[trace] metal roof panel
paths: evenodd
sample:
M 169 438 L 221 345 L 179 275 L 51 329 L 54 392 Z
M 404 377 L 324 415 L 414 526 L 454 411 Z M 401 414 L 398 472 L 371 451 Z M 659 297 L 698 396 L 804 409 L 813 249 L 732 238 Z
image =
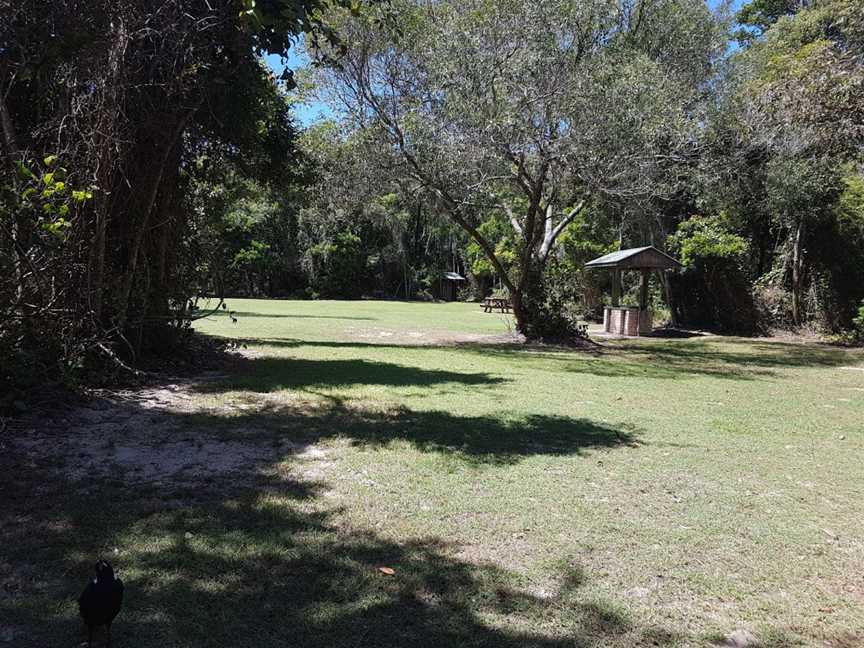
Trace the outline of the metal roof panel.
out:
M 682 265 L 676 259 L 652 246 L 647 246 L 616 251 L 594 259 L 584 265 L 588 268 L 670 268 Z

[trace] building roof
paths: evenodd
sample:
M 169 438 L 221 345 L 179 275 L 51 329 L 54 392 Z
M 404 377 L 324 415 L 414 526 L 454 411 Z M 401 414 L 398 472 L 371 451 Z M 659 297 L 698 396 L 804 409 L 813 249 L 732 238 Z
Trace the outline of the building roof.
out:
M 597 258 L 585 264 L 585 268 L 639 269 L 671 269 L 681 265 L 677 260 L 652 246 L 647 246 L 616 251 Z
M 444 278 L 455 281 L 466 281 L 466 278 L 455 272 L 444 272 Z

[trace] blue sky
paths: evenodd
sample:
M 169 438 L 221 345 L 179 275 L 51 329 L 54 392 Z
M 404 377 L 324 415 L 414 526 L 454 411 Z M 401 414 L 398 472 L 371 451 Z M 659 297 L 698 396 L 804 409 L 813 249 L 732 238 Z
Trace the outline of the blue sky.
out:
M 290 51 L 287 61 L 283 61 L 279 56 L 273 55 L 266 57 L 266 63 L 278 76 L 286 66 L 293 70 L 308 64 L 309 60 L 304 51 L 301 39 Z M 314 101 L 295 104 L 294 113 L 301 125 L 305 127 L 318 120 L 333 115 L 332 110 L 325 104 Z M 731 0 L 731 7 L 734 12 L 747 0 Z M 708 4 L 714 9 L 721 5 L 724 0 L 708 0 Z
M 277 55 L 266 56 L 266 63 L 278 76 L 286 66 L 293 70 L 308 64 L 309 60 L 303 50 L 301 41 L 290 50 L 288 60 L 284 61 Z M 323 103 L 311 101 L 306 103 L 295 104 L 293 111 L 301 125 L 305 127 L 317 120 L 332 115 L 332 111 Z

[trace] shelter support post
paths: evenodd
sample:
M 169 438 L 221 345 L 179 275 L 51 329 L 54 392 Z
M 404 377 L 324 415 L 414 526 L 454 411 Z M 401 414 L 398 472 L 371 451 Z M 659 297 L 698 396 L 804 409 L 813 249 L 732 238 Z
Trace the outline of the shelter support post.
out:
M 616 307 L 620 305 L 621 285 L 621 273 L 619 269 L 614 269 L 613 272 L 612 288 L 611 305 Z
M 646 310 L 648 303 L 648 290 L 650 274 L 650 270 L 644 269 L 641 272 L 641 279 L 639 303 L 640 310 Z

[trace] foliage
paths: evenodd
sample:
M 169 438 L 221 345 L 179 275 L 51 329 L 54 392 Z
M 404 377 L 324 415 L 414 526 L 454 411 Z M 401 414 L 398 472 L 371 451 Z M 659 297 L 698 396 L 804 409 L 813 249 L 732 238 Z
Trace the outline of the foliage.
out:
M 690 326 L 717 328 L 728 331 L 751 333 L 759 331 L 760 323 L 752 296 L 745 263 L 748 247 L 746 240 L 730 231 L 723 224 L 723 219 L 694 216 L 679 225 L 676 231 L 667 241 L 670 252 L 678 256 L 685 269 L 671 280 L 671 287 L 675 297 L 673 304 L 674 319 L 677 323 Z
M 802 6 L 800 0 L 754 0 L 742 6 L 736 15 L 736 21 L 745 28 L 738 32 L 739 41 L 749 42 L 755 37 L 761 35 L 781 17 L 793 14 Z
M 494 245 L 495 254 L 505 271 L 511 271 L 518 260 L 518 243 L 512 229 L 501 214 L 495 213 L 477 227 L 477 231 L 487 240 Z M 470 240 L 467 246 L 466 253 L 472 274 L 477 278 L 492 280 L 496 275 L 496 270 L 479 244 L 475 240 Z
M 567 224 L 581 212 L 591 195 L 622 199 L 667 197 L 679 189 L 680 168 L 691 155 L 704 86 L 722 49 L 721 25 L 701 2 L 686 0 L 646 0 L 635 3 L 582 2 L 422 2 L 399 0 L 355 14 L 333 13 L 328 20 L 345 46 L 338 64 L 320 67 L 317 80 L 325 96 L 341 109 L 346 124 L 368 143 L 366 157 L 420 194 L 473 239 L 475 260 L 480 249 L 499 280 L 511 291 L 519 329 L 533 336 L 535 331 L 557 329 L 561 319 L 549 326 L 531 320 L 548 312 L 531 310 L 547 303 L 546 298 L 529 293 L 540 284 L 549 255 Z M 479 229 L 494 213 L 512 228 L 514 245 L 499 246 Z M 515 254 L 516 262 L 507 268 L 507 255 Z
M 694 216 L 679 225 L 675 233 L 669 237 L 667 244 L 670 251 L 675 253 L 684 267 L 694 269 L 710 264 L 725 264 L 741 266 L 748 249 L 747 241 L 729 231 L 721 225 L 722 219 L 708 219 L 698 216 Z
M 864 68 L 862 64 L 862 18 L 853 1 L 833 0 L 814 4 L 753 2 L 738 17 L 745 22 L 758 15 L 768 16 L 759 32 L 752 34 L 748 46 L 733 54 L 704 140 L 707 146 L 700 162 L 700 185 L 696 187 L 696 204 L 707 213 L 725 212 L 730 228 L 749 241 L 747 265 L 758 292 L 765 300 L 777 326 L 813 324 L 834 332 L 849 325 L 861 291 L 860 232 L 848 217 L 841 217 L 841 197 L 847 190 L 847 178 L 856 175 L 864 142 L 857 112 L 864 99 Z
M 752 110 L 750 117 L 754 136 L 771 148 L 787 155 L 829 153 L 836 156 L 857 155 L 864 140 L 858 110 L 864 99 L 864 17 L 856 0 L 831 0 L 813 5 L 777 22 L 766 32 L 764 37 L 742 52 L 739 58 L 746 74 L 743 90 Z
M 39 356 L 46 374 L 57 374 L 51 366 L 76 367 L 97 356 L 118 368 L 147 351 L 169 352 L 170 341 L 183 339 L 188 332 L 190 298 L 215 281 L 198 273 L 203 263 L 211 274 L 216 263 L 203 241 L 201 206 L 190 201 L 202 195 L 195 186 L 214 161 L 264 184 L 283 178 L 292 161 L 293 132 L 282 90 L 273 76 L 263 73 L 256 53 L 286 55 L 298 33 L 315 30 L 324 2 L 316 0 L 276 0 L 264 3 L 206 2 L 195 0 L 95 2 L 26 0 L 3 4 L 0 32 L 0 207 L 5 231 L 0 235 L 0 256 L 9 271 L 0 278 L 0 303 L 4 311 L 0 339 L 5 353 Z
M 863 300 L 858 309 L 856 317 L 852 320 L 855 327 L 854 331 L 859 342 L 864 342 L 864 302 Z
M 300 215 L 300 244 L 307 272 L 316 266 L 317 281 L 321 281 L 325 267 L 310 263 L 309 250 L 320 244 L 331 245 L 341 233 L 349 233 L 361 238 L 364 272 L 354 274 L 361 284 L 337 286 L 335 279 L 327 280 L 332 287 L 326 291 L 332 295 L 352 295 L 367 294 L 407 298 L 431 298 L 440 296 L 442 273 L 453 270 L 465 272 L 464 236 L 452 225 L 436 217 L 435 207 L 385 170 L 371 168 L 364 133 L 348 131 L 331 122 L 323 122 L 307 130 L 301 139 L 302 150 L 316 165 L 316 182 L 305 191 L 305 204 Z
M 530 336 L 564 338 L 575 332 L 576 315 L 594 315 L 609 287 L 607 275 L 584 272 L 584 262 L 613 248 L 668 243 L 687 268 L 654 296 L 684 320 L 736 330 L 756 328 L 747 296 L 755 293 L 767 308 L 769 324 L 840 330 L 851 327 L 864 293 L 864 156 L 864 16 L 855 0 L 808 2 L 753 0 L 736 14 L 743 46 L 727 48 L 733 29 L 723 11 L 711 12 L 702 0 L 467 1 L 234 0 L 216 3 L 199 0 L 95 2 L 26 0 L 4 4 L 0 26 L 0 380 L 4 386 L 42 377 L 74 382 L 83 370 L 132 367 L 143 353 L 169 354 L 187 341 L 201 295 L 440 297 L 444 271 L 464 273 L 476 298 L 502 288 L 512 297 L 518 328 Z M 260 57 L 286 55 L 302 33 L 317 65 L 299 76 L 303 93 L 331 102 L 336 117 L 300 131 L 291 114 L 293 71 L 275 77 Z
M 572 221 L 562 233 L 559 242 L 557 253 L 552 260 L 549 284 L 557 292 L 567 315 L 574 322 L 580 318 L 597 320 L 602 318 L 603 296 L 611 291 L 611 277 L 609 273 L 586 270 L 584 264 L 593 259 L 618 249 L 618 234 L 608 211 L 598 205 L 592 205 Z
M 362 252 L 360 236 L 344 231 L 336 234 L 333 241 L 319 243 L 308 249 L 308 262 L 312 288 L 323 297 L 335 297 L 354 298 L 359 297 L 366 284 L 366 258 Z

